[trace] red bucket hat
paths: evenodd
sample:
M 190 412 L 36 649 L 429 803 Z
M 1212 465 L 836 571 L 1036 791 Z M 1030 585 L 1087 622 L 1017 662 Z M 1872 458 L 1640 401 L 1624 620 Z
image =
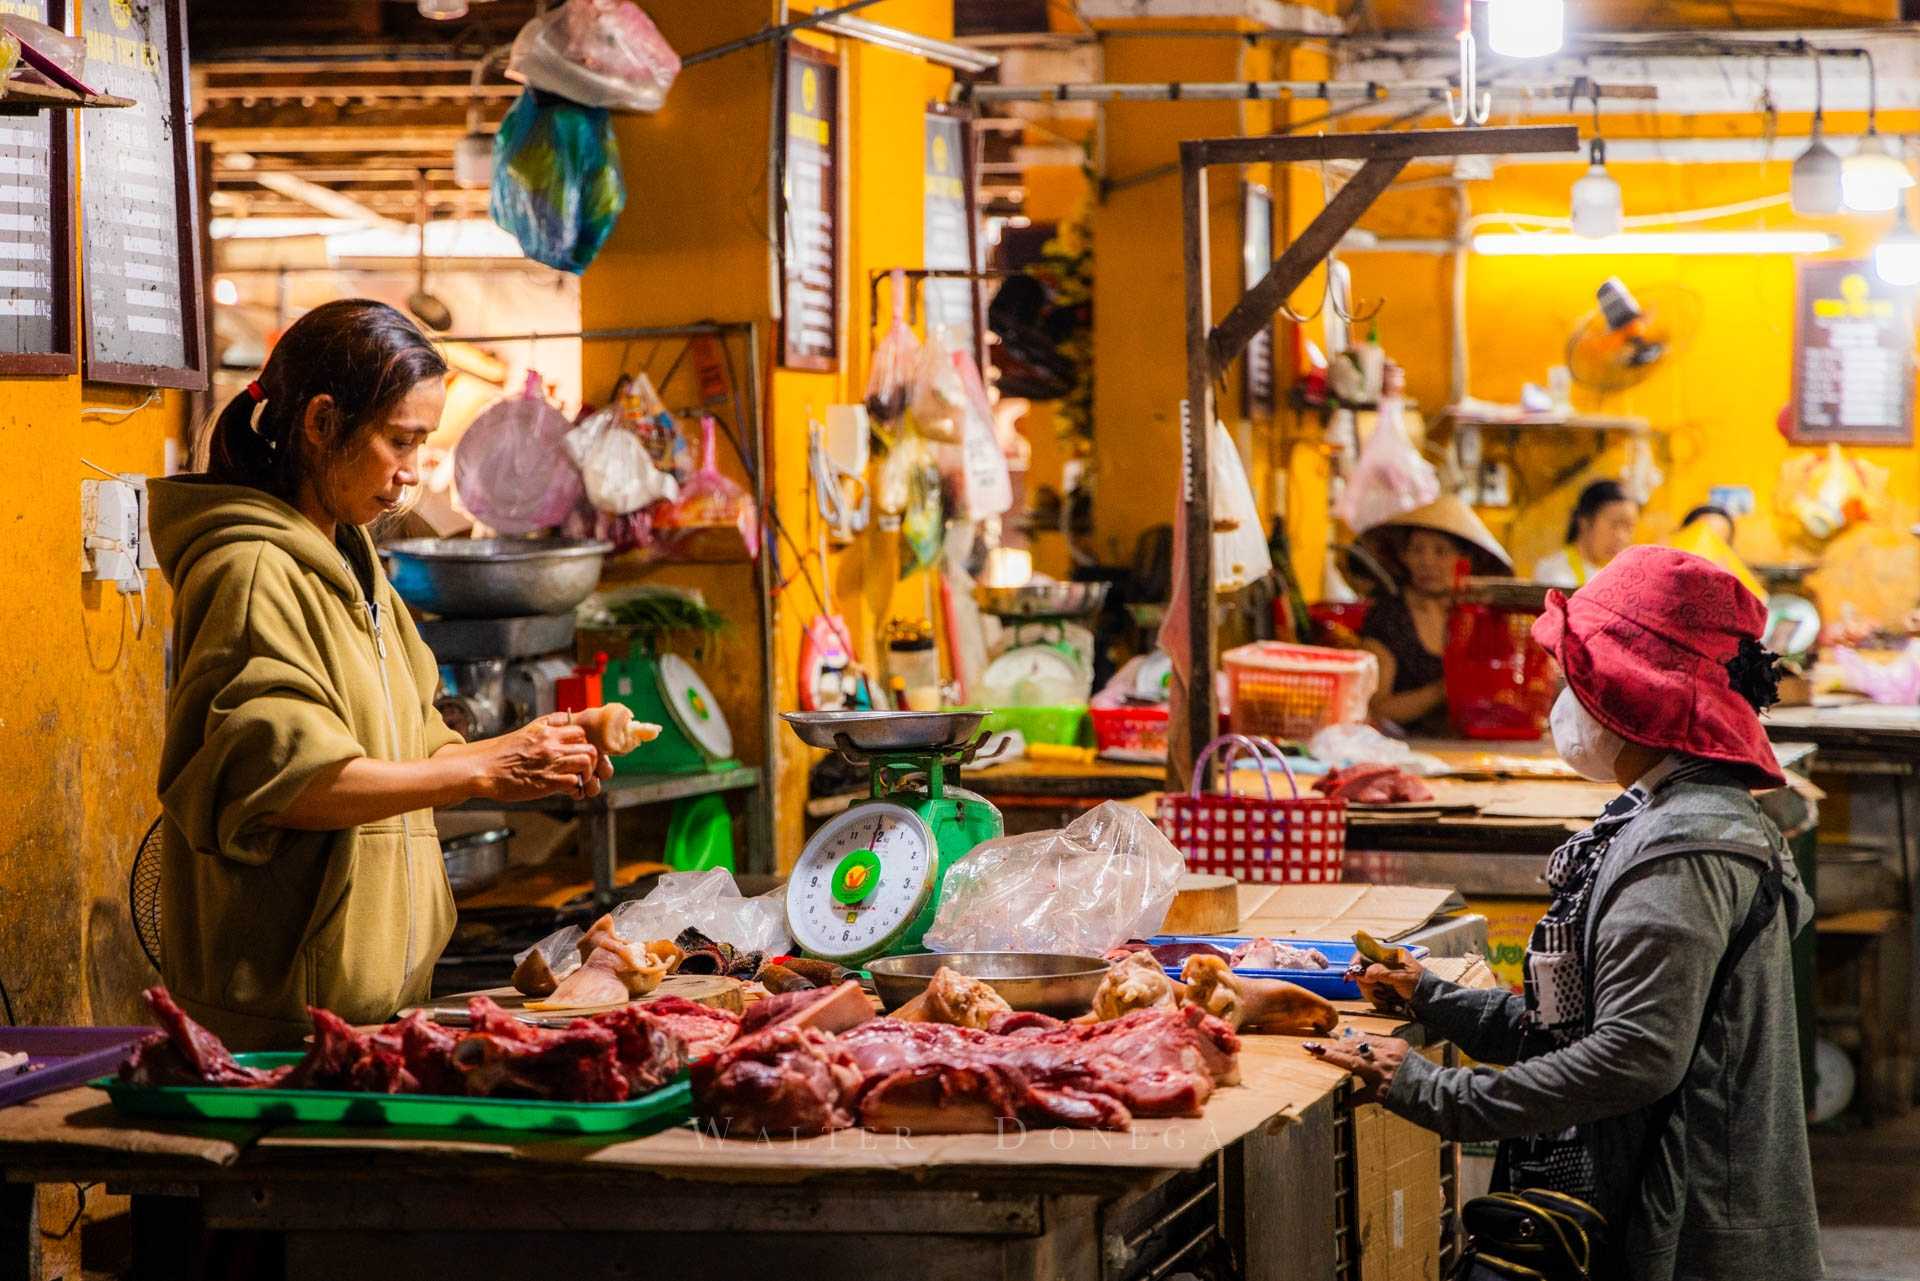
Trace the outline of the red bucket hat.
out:
M 1734 688 L 1727 663 L 1741 653 L 1743 639 L 1757 644 L 1766 622 L 1766 608 L 1733 575 L 1700 557 L 1662 546 L 1630 547 L 1570 598 L 1557 590 L 1549 593 L 1546 611 L 1533 623 L 1532 637 L 1559 662 L 1574 693 L 1597 721 L 1630 742 L 1739 766 L 1759 785 L 1782 786 L 1785 780 L 1754 707 Z

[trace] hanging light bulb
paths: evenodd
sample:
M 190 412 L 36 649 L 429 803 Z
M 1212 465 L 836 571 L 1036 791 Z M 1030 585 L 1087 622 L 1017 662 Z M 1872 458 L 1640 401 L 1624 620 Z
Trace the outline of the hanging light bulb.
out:
M 1869 102 L 1866 133 L 1855 152 L 1842 163 L 1842 202 L 1852 211 L 1867 213 L 1887 212 L 1895 207 L 1905 189 L 1915 184 L 1902 159 L 1897 159 L 1889 152 L 1877 131 L 1877 70 L 1869 52 L 1866 56 L 1869 72 Z
M 1581 237 L 1595 239 L 1618 235 L 1621 231 L 1623 204 L 1620 184 L 1605 170 L 1605 141 L 1596 137 L 1590 144 L 1590 170 L 1573 185 L 1571 200 L 1571 223 L 1574 234 Z
M 1816 78 L 1816 107 L 1811 126 L 1809 147 L 1794 162 L 1791 172 L 1791 206 L 1798 215 L 1824 215 L 1838 212 L 1842 202 L 1842 160 L 1825 142 L 1823 136 L 1823 82 L 1820 59 L 1816 52 L 1814 59 Z
M 1488 40 L 1492 51 L 1507 57 L 1524 58 L 1543 56 L 1559 51 L 1564 43 L 1565 21 L 1564 0 L 1488 0 Z
M 1853 154 L 1844 160 L 1841 177 L 1843 202 L 1849 210 L 1864 213 L 1880 213 L 1892 210 L 1900 200 L 1901 192 L 1914 185 L 1914 179 L 1903 163 L 1890 154 L 1880 136 L 1871 127 Z
M 452 21 L 466 17 L 469 11 L 468 0 L 418 0 L 418 12 L 422 17 L 437 21 Z
M 1896 202 L 1896 221 L 1890 232 L 1875 248 L 1873 260 L 1876 274 L 1886 283 L 1897 288 L 1909 288 L 1920 284 L 1920 233 L 1916 233 L 1908 217 L 1904 199 Z

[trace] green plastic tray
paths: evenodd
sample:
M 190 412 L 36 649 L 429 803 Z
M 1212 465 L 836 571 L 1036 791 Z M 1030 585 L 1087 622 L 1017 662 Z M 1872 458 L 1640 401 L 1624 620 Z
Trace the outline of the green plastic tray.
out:
M 402 1126 L 580 1133 L 656 1132 L 684 1123 L 691 1116 L 691 1088 L 684 1076 L 639 1099 L 616 1103 L 560 1103 L 538 1100 L 473 1098 L 439 1095 L 385 1095 L 360 1092 L 196 1086 L 147 1086 L 126 1084 L 115 1077 L 100 1077 L 89 1083 L 108 1094 L 117 1110 L 126 1115 L 157 1118 L 369 1126 Z M 241 1065 L 269 1069 L 301 1060 L 298 1053 L 242 1053 L 234 1056 Z

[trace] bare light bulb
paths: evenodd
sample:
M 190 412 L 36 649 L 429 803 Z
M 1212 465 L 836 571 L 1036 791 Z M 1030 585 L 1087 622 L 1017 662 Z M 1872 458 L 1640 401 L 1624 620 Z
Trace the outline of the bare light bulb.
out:
M 223 306 L 233 306 L 239 301 L 239 292 L 234 281 L 228 278 L 223 277 L 215 280 L 213 288 L 213 298 L 216 303 Z
M 1493 52 L 1513 58 L 1539 57 L 1559 51 L 1564 44 L 1565 22 L 1564 0 L 1488 0 L 1488 41 Z
M 1590 143 L 1591 167 L 1573 186 L 1571 197 L 1571 227 L 1575 235 L 1592 240 L 1619 235 L 1622 226 L 1623 202 L 1620 185 L 1605 169 L 1605 149 L 1603 140 L 1596 138 Z
M 466 17 L 469 11 L 468 0 L 418 0 L 418 12 L 422 17 L 437 21 L 452 21 Z
M 1795 213 L 1803 215 L 1821 215 L 1837 213 L 1841 208 L 1843 164 L 1840 157 L 1824 142 L 1820 117 L 1816 114 L 1811 131 L 1809 146 L 1794 162 L 1791 172 L 1791 206 Z
M 1843 162 L 1841 175 L 1843 200 L 1847 208 L 1855 212 L 1878 213 L 1892 211 L 1899 202 L 1901 192 L 1916 183 L 1906 166 L 1889 153 L 1876 131 L 1870 131 L 1862 139 L 1857 150 Z
M 1920 284 L 1920 240 L 1907 216 L 1905 201 L 1901 200 L 1896 203 L 1897 214 L 1894 227 L 1874 250 L 1875 273 L 1887 284 L 1899 288 L 1909 288 Z

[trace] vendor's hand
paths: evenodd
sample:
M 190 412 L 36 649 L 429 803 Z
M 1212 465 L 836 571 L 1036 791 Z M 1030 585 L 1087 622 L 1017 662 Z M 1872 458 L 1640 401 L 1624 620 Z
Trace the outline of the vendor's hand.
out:
M 513 732 L 488 741 L 481 765 L 479 794 L 486 799 L 504 802 L 533 801 L 560 794 L 588 797 L 599 794 L 601 779 L 612 776 L 612 763 L 588 742 L 585 731 L 564 712 L 550 715 Z
M 1425 968 L 1416 960 L 1409 958 L 1396 966 L 1374 963 L 1348 971 L 1363 996 L 1377 1009 L 1392 1013 L 1404 1013 L 1410 1010 L 1414 993 Z
M 1355 1038 L 1331 1042 L 1307 1042 L 1303 1048 L 1316 1058 L 1354 1074 L 1361 1086 L 1353 1099 L 1359 1103 L 1376 1103 L 1385 1099 L 1399 1068 L 1410 1048 L 1406 1041 L 1394 1038 L 1360 1036 Z

